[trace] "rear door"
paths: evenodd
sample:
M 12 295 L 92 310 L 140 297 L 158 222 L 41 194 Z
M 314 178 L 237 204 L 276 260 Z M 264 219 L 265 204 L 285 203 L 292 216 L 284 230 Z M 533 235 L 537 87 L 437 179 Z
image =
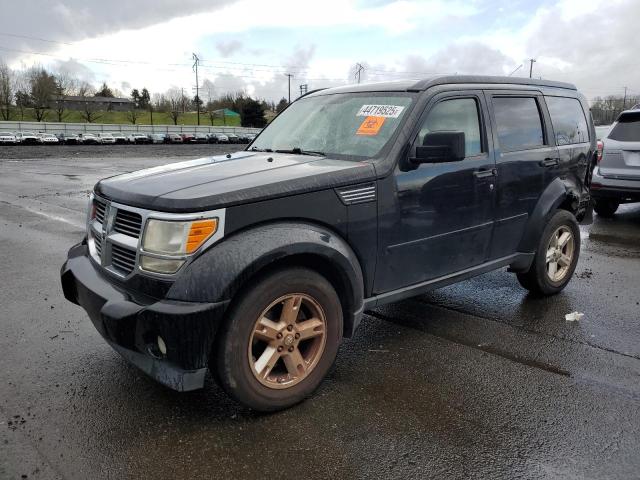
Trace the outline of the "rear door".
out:
M 495 259 L 507 256 L 516 252 L 528 221 L 544 189 L 558 173 L 560 163 L 556 146 L 548 133 L 549 122 L 541 93 L 534 91 L 485 91 L 491 106 L 491 118 L 497 169 L 497 189 L 494 231 L 489 258 Z
M 599 173 L 606 178 L 612 178 L 622 180 L 640 180 L 640 111 L 632 111 L 623 113 L 613 127 L 607 138 L 603 140 L 604 144 L 604 154 L 600 164 Z

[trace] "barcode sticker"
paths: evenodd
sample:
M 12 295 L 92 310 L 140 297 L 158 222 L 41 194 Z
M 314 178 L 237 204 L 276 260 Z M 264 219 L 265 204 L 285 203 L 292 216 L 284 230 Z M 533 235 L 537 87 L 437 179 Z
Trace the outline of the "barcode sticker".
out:
M 398 118 L 400 114 L 401 114 L 405 107 L 401 106 L 389 105 L 363 105 L 359 111 L 358 110 L 357 116 L 370 116 L 390 118 Z

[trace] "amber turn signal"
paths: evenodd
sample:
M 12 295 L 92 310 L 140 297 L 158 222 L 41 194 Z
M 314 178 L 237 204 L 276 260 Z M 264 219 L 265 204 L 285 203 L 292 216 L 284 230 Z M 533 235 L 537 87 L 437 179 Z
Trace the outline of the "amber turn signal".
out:
M 188 253 L 192 253 L 198 249 L 208 238 L 216 232 L 217 228 L 217 219 L 210 219 L 206 220 L 201 220 L 192 222 L 187 240 L 186 251 Z

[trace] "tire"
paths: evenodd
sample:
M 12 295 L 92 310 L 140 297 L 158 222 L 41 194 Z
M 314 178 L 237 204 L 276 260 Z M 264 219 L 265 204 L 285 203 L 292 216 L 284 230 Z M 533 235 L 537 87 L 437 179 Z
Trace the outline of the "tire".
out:
M 600 199 L 595 201 L 594 209 L 597 214 L 605 218 L 609 218 L 613 217 L 618 208 L 620 204 L 618 201 L 609 199 Z
M 552 216 L 545 227 L 537 248 L 536 253 L 529 271 L 525 273 L 518 273 L 517 278 L 522 287 L 537 295 L 546 296 L 557 294 L 564 289 L 571 279 L 575 270 L 579 258 L 580 248 L 580 233 L 578 224 L 573 214 L 564 210 L 558 210 Z M 552 255 L 552 260 L 548 262 L 548 255 Z M 568 238 L 563 235 L 570 234 Z M 555 264 L 555 268 L 550 264 Z
M 219 333 L 214 351 L 211 356 L 210 368 L 222 388 L 239 403 L 257 411 L 266 412 L 281 410 L 299 403 L 314 392 L 333 365 L 342 339 L 343 325 L 342 309 L 337 293 L 329 282 L 320 274 L 305 268 L 293 267 L 275 271 L 254 281 L 238 295 L 239 301 L 231 307 L 227 320 Z M 269 331 L 264 334 L 270 343 L 259 336 L 258 319 L 271 318 L 274 322 L 269 324 Z M 312 330 L 303 324 L 303 320 L 314 319 Z M 295 316 L 295 327 L 291 330 L 287 326 Z M 311 338 L 297 340 L 299 332 Z M 285 309 L 293 315 L 287 319 Z M 304 362 L 305 373 L 301 364 L 295 361 Z

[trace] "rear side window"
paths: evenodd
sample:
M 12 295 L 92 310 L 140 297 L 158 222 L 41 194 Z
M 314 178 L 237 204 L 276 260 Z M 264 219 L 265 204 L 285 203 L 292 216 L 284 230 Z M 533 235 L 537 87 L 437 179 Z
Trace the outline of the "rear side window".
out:
M 513 151 L 530 149 L 543 146 L 544 142 L 542 123 L 536 99 L 531 97 L 494 97 L 493 102 L 499 143 L 503 151 Z
M 589 141 L 589 134 L 585 115 L 579 100 L 574 98 L 558 97 L 545 97 L 555 134 L 557 146 L 581 143 Z
M 619 141 L 625 141 L 640 142 L 640 112 L 629 112 L 621 115 L 613 128 L 607 138 Z

